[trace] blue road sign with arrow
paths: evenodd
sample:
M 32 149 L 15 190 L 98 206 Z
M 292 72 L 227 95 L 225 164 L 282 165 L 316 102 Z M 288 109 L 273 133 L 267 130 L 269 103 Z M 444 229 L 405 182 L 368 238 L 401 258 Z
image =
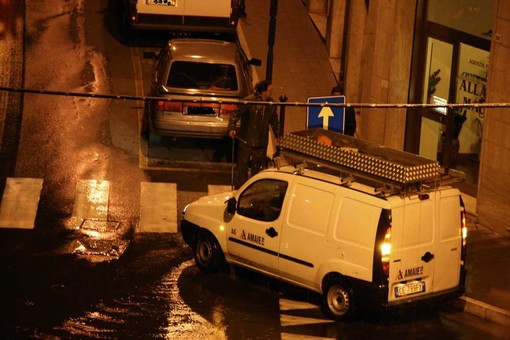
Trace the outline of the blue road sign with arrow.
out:
M 309 106 L 307 109 L 307 129 L 320 128 L 343 133 L 345 124 L 344 113 L 344 107 L 313 106 Z M 327 96 L 323 97 L 311 97 L 306 101 L 309 103 L 320 103 L 341 104 L 345 103 L 345 96 Z

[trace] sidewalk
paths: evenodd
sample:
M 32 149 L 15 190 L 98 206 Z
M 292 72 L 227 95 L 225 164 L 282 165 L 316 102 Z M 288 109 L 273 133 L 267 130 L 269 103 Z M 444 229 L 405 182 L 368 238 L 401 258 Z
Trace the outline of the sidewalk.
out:
M 273 86 L 273 97 L 276 101 L 282 95 L 286 95 L 289 102 L 306 102 L 309 97 L 329 96 L 333 87 L 337 84 L 326 50 L 320 36 L 312 23 L 304 5 L 301 1 L 291 0 L 279 0 L 278 5 L 278 12 L 275 37 L 272 78 Z M 266 63 L 268 51 L 268 35 L 270 6 L 271 0 L 259 0 L 255 1 L 246 1 L 247 17 L 241 20 L 238 29 L 241 41 L 244 37 L 248 45 L 247 55 L 262 59 L 262 66 L 257 68 L 257 74 L 259 81 L 266 78 Z M 300 107 L 286 107 L 285 131 L 296 131 L 306 129 L 306 108 Z
M 279 0 L 273 68 L 274 99 L 276 99 L 282 94 L 288 95 L 289 102 L 298 101 L 304 102 L 309 97 L 327 95 L 336 84 L 335 74 L 331 68 L 336 66 L 335 61 L 330 61 L 320 34 L 323 23 L 318 21 L 315 27 L 313 21 L 322 20 L 310 16 L 302 2 L 293 0 Z M 479 225 L 476 218 L 476 198 L 462 194 L 468 212 L 467 267 L 468 271 L 465 296 L 453 302 L 453 305 L 478 316 L 510 327 L 510 237 L 497 234 L 488 227 Z M 247 18 L 240 20 L 239 30 L 241 43 L 246 43 L 249 56 L 261 59 L 265 65 L 268 48 L 267 40 L 268 34 L 270 0 L 259 0 L 257 1 L 247 1 Z M 306 129 L 306 111 L 302 108 L 287 108 L 285 132 Z M 264 79 L 266 70 L 264 66 L 256 71 L 259 79 Z
M 452 303 L 453 306 L 464 309 L 465 311 L 478 316 L 510 327 L 510 237 L 497 233 L 489 227 L 478 224 L 476 216 L 476 198 L 470 196 L 463 193 L 462 197 L 466 207 L 468 232 L 466 265 L 468 273 L 466 283 L 466 293 L 464 297 Z

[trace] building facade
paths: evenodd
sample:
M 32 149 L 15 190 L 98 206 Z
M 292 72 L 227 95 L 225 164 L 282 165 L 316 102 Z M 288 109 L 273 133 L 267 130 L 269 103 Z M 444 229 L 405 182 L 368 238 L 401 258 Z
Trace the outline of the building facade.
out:
M 408 103 L 412 104 L 477 103 L 506 103 L 510 97 L 510 73 L 505 68 L 510 59 L 510 0 L 304 0 L 310 13 L 323 13 L 327 19 L 326 44 L 330 57 L 339 62 L 338 78 L 345 83 L 347 101 L 353 103 Z M 357 109 L 357 136 L 379 144 L 411 152 L 432 159 L 437 159 L 445 168 L 455 168 L 466 172 L 466 181 L 460 189 L 477 198 L 477 210 L 479 222 L 507 234 L 510 226 L 510 206 L 506 191 L 510 184 L 510 107 L 493 108 L 477 107 L 452 109 L 440 108 L 397 108 Z

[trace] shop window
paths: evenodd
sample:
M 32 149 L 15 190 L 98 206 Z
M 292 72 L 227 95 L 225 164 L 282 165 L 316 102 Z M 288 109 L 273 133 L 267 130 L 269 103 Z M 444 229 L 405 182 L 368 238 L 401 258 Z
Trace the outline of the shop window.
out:
M 491 40 L 492 30 L 494 0 L 428 0 L 427 19 L 432 22 L 485 39 Z

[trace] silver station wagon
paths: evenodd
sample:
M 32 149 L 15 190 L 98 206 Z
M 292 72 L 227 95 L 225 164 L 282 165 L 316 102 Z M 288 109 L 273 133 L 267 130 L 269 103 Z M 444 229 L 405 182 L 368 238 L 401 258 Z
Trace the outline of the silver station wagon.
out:
M 234 104 L 221 103 L 222 101 L 243 98 L 253 90 L 251 65 L 259 66 L 262 62 L 257 59 L 248 59 L 241 47 L 236 42 L 204 39 L 172 39 L 162 50 L 157 57 L 155 75 L 149 96 L 151 99 L 145 102 L 143 132 L 151 132 L 161 135 L 178 137 L 221 138 L 227 136 L 227 128 L 230 115 L 238 107 Z M 153 99 L 160 96 L 161 100 Z

